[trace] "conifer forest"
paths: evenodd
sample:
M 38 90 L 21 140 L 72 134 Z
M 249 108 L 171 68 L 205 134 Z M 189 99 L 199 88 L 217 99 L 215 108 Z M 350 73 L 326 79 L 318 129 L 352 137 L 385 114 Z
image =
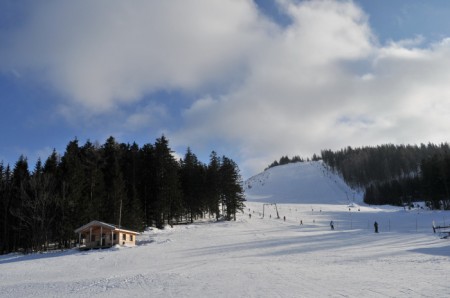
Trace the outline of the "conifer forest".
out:
M 350 146 L 340 150 L 334 151 L 328 149 L 322 151 L 320 156 L 314 154 L 312 158 L 304 159 L 298 156 L 291 158 L 284 156 L 270 164 L 268 168 L 285 164 L 299 162 L 323 160 L 324 164 L 332 171 L 340 175 L 350 187 L 364 191 L 364 202 L 368 204 L 377 205 L 387 204 L 401 206 L 410 206 L 417 201 L 426 201 L 429 208 L 434 209 L 450 209 L 450 147 L 448 143 L 436 144 L 429 143 L 417 145 L 396 145 L 390 144 L 352 148 Z
M 81 146 L 77 139 L 69 142 L 63 155 L 59 155 L 55 150 L 45 161 L 39 159 L 31 170 L 26 157 L 21 156 L 13 167 L 0 163 L 0 254 L 16 251 L 38 251 L 45 250 L 52 246 L 58 248 L 69 248 L 77 241 L 73 230 L 95 219 L 139 231 L 152 226 L 160 228 L 169 225 L 192 222 L 197 218 L 209 217 L 215 219 L 234 220 L 237 212 L 243 209 L 245 200 L 243 194 L 242 183 L 237 164 L 225 156 L 220 157 L 213 151 L 207 165 L 198 160 L 195 154 L 188 147 L 183 158 L 177 160 L 172 153 L 167 138 L 163 136 L 155 140 L 155 144 L 146 144 L 140 148 L 136 143 L 130 144 L 118 143 L 114 137 L 109 137 L 103 145 L 95 144 L 88 141 Z

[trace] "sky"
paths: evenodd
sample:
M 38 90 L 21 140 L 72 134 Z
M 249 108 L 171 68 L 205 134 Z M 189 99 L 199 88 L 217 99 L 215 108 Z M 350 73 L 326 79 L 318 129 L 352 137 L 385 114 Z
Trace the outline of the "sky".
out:
M 188 147 L 206 164 L 213 150 L 236 161 L 244 179 L 261 172 L 268 164 L 284 155 L 310 157 L 324 149 L 338 150 L 345 147 L 370 146 L 389 143 L 411 144 L 448 142 L 450 131 L 450 21 L 450 2 L 437 0 L 422 1 L 378 0 L 331 1 L 269 0 L 191 0 L 156 1 L 87 0 L 65 1 L 0 0 L 0 161 L 13 165 L 21 155 L 26 155 L 32 169 L 38 156 L 45 160 L 54 149 L 62 155 L 68 142 L 77 138 L 82 145 L 88 140 L 102 144 L 110 135 L 125 143 L 147 144 L 164 134 L 177 155 L 182 157 Z

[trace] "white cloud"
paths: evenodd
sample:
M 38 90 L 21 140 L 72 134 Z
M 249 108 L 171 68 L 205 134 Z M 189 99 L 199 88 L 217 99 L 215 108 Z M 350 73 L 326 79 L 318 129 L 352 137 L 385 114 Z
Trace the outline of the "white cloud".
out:
M 249 74 L 240 88 L 220 98 L 203 100 L 185 114 L 188 125 L 179 135 L 187 139 L 200 138 L 214 133 L 238 145 L 244 160 L 251 160 L 252 165 L 258 164 L 259 168 L 284 154 L 312 154 L 321 144 L 325 149 L 328 145 L 324 138 L 331 137 L 330 142 L 334 140 L 330 127 L 335 127 L 337 119 L 345 115 L 342 109 L 352 101 L 352 76 L 341 62 L 362 59 L 371 55 L 373 50 L 371 33 L 367 25 L 365 15 L 353 5 L 348 4 L 340 5 L 336 2 L 308 2 L 297 4 L 286 2 L 285 7 L 293 19 L 293 24 L 276 35 L 268 35 L 265 44 L 251 60 Z
M 152 103 L 146 106 L 141 107 L 134 113 L 130 115 L 127 115 L 127 118 L 124 124 L 124 129 L 127 129 L 129 131 L 135 131 L 143 128 L 147 126 L 154 126 L 163 121 L 168 115 L 166 108 L 163 106 Z
M 296 2 L 282 1 L 293 19 L 293 23 L 278 35 L 271 35 L 264 49 L 260 49 L 251 61 L 249 75 L 240 88 L 220 97 L 203 100 L 185 114 L 187 127 L 178 134 L 186 139 L 207 139 L 209 135 L 217 134 L 231 144 L 230 148 L 239 147 L 246 175 L 260 170 L 273 160 L 285 154 L 311 155 L 327 148 L 337 149 L 349 146 L 374 145 L 384 143 L 399 143 L 440 142 L 445 141 L 450 131 L 448 119 L 450 108 L 449 66 L 450 50 L 447 39 L 423 49 L 418 47 L 424 39 L 392 42 L 386 46 L 380 46 L 371 33 L 365 14 L 351 2 L 324 1 Z M 362 62 L 365 67 L 362 73 L 351 64 Z
M 450 130 L 448 118 L 450 111 L 450 38 L 428 46 L 422 37 L 380 45 L 372 34 L 367 15 L 352 1 L 302 1 L 278 0 L 280 8 L 293 21 L 283 29 L 261 15 L 253 1 L 216 0 L 140 1 L 126 2 L 117 0 L 95 1 L 80 0 L 67 2 L 54 1 L 36 4 L 34 16 L 27 24 L 11 34 L 8 45 L 0 45 L 0 67 L 19 72 L 23 76 L 31 70 L 40 74 L 42 79 L 67 96 L 69 102 L 64 104 L 66 117 L 73 115 L 73 107 L 80 106 L 86 113 L 110 113 L 116 116 L 121 106 L 136 104 L 144 108 L 120 117 L 123 131 L 132 131 L 146 126 L 165 125 L 171 117 L 182 114 L 183 124 L 173 126 L 167 134 L 172 143 L 195 147 L 212 143 L 211 149 L 227 148 L 235 153 L 246 175 L 253 174 L 284 154 L 308 156 L 327 148 L 336 149 L 348 146 L 372 145 L 390 142 L 397 143 L 441 142 L 447 140 Z M 178 90 L 200 94 L 199 99 L 182 113 L 159 102 L 144 106 L 140 101 L 143 96 L 159 90 Z M 167 131 L 167 127 L 160 127 L 159 131 Z
M 49 1 L 32 4 L 33 15 L 25 25 L 8 34 L 7 42 L 0 48 L 0 67 L 21 70 L 32 70 L 38 72 L 41 79 L 48 82 L 71 100 L 83 105 L 93 112 L 106 111 L 121 103 L 135 103 L 146 93 L 163 89 L 197 89 L 231 77 L 235 74 L 237 66 L 243 63 L 250 53 L 249 49 L 256 45 L 267 30 L 268 22 L 259 21 L 260 17 L 251 1 L 196 0 L 158 1 L 136 0 L 131 3 L 118 0 L 95 1 L 81 0 L 77 1 Z

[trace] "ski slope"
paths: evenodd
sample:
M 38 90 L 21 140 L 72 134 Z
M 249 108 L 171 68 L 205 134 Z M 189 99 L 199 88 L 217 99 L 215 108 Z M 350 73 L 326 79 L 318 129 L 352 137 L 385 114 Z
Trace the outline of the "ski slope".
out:
M 312 161 L 310 162 L 299 162 L 270 168 L 263 172 L 248 179 L 244 185 L 246 196 L 249 201 L 288 203 L 336 203 L 340 204 L 353 202 L 362 200 L 362 194 L 359 192 L 348 187 L 341 177 L 329 171 L 321 161 Z
M 81 252 L 74 250 L 62 252 L 24 256 L 13 254 L 0 257 L 0 297 L 241 297 L 448 297 L 450 286 L 447 281 L 450 271 L 449 260 L 450 252 L 448 240 L 442 240 L 432 234 L 430 227 L 420 226 L 418 232 L 407 224 L 387 230 L 384 220 L 395 211 L 366 212 L 360 211 L 361 219 L 377 214 L 382 229 L 379 234 L 374 234 L 370 228 L 355 227 L 351 229 L 346 212 L 332 207 L 319 213 L 312 213 L 303 205 L 280 205 L 280 216 L 287 216 L 286 220 L 257 216 L 262 203 L 250 203 L 251 219 L 247 214 L 241 214 L 236 222 L 202 223 L 159 230 L 148 231 L 139 237 L 140 245 L 133 248 L 119 248 Z M 330 231 L 327 222 L 331 218 L 339 221 L 335 231 Z M 424 223 L 432 218 L 443 214 L 423 213 Z M 407 218 L 416 216 L 416 212 L 404 212 Z M 300 227 L 297 217 L 303 217 L 304 225 Z
M 410 209 L 388 206 L 369 206 L 356 201 L 350 205 L 340 191 L 345 188 L 332 186 L 325 192 L 307 189 L 306 179 L 294 186 L 279 177 L 293 177 L 292 173 L 304 171 L 316 173 L 313 167 L 298 169 L 292 166 L 278 168 L 286 173 L 269 171 L 270 176 L 260 180 L 252 177 L 252 196 L 261 195 L 257 200 L 249 200 L 243 213 L 238 214 L 237 221 L 227 222 L 204 221 L 162 230 L 150 229 L 137 237 L 138 246 L 130 248 L 117 247 L 110 249 L 81 252 L 75 249 L 61 252 L 28 255 L 12 254 L 0 256 L 0 297 L 266 297 L 449 297 L 450 286 L 446 279 L 450 274 L 450 239 L 440 239 L 439 234 L 433 234 L 431 226 L 434 220 L 438 226 L 450 223 L 450 213 L 446 211 L 433 211 L 420 208 Z M 327 180 L 315 177 L 309 187 L 326 188 Z M 277 203 L 279 219 L 274 205 L 266 205 L 262 196 L 266 196 L 268 202 Z M 374 233 L 373 224 L 377 220 L 381 233 Z M 297 194 L 301 184 L 305 196 Z M 335 231 L 330 229 L 329 222 L 334 221 Z M 256 193 L 258 182 L 264 190 Z M 296 203 L 285 202 L 295 199 Z

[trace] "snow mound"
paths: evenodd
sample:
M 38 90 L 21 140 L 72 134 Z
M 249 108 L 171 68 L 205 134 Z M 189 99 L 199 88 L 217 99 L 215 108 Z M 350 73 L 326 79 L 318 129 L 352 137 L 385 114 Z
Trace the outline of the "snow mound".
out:
M 301 162 L 278 166 L 269 169 L 248 179 L 244 184 L 244 189 L 247 200 L 257 202 L 284 203 L 323 204 L 351 204 L 355 202 L 362 202 L 362 193 L 349 187 L 340 176 L 332 172 L 320 161 L 312 161 L 310 162 Z

